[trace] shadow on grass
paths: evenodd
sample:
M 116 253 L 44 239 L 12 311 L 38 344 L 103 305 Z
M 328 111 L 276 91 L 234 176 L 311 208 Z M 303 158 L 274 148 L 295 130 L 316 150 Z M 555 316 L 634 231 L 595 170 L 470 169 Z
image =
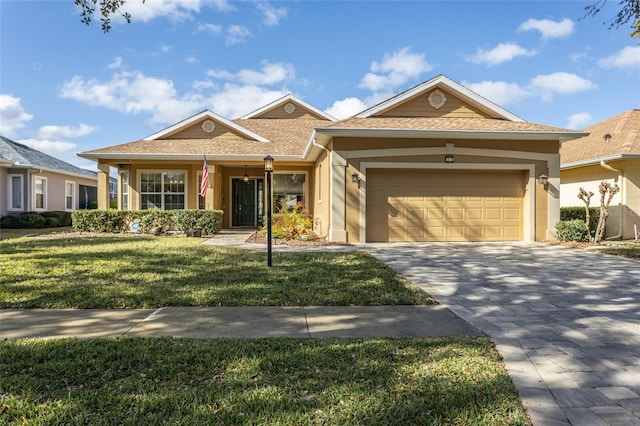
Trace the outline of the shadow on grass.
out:
M 418 424 L 503 425 L 528 425 L 528 421 L 507 374 L 501 367 L 499 356 L 487 338 L 460 338 L 391 339 L 325 339 L 195 340 L 168 338 L 152 339 L 129 338 L 84 340 L 14 341 L 0 343 L 0 372 L 3 379 L 2 412 L 0 421 L 29 420 L 52 421 L 62 424 L 133 424 L 140 425 L 164 423 L 197 424 L 373 424 L 396 425 Z

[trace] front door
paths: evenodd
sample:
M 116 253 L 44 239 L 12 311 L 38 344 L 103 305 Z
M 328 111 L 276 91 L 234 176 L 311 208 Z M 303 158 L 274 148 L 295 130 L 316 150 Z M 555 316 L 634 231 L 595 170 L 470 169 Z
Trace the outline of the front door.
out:
M 247 183 L 242 179 L 234 179 L 232 181 L 232 226 L 237 227 L 258 227 L 262 214 L 262 199 L 263 201 L 262 179 L 250 179 Z

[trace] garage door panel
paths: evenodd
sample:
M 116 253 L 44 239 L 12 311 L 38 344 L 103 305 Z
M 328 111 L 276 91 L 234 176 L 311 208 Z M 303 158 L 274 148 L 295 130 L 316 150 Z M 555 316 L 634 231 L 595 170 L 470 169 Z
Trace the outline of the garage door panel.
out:
M 523 203 L 525 178 L 523 171 L 446 171 L 396 170 L 370 170 L 367 174 L 367 241 L 410 241 L 519 240 L 523 239 Z

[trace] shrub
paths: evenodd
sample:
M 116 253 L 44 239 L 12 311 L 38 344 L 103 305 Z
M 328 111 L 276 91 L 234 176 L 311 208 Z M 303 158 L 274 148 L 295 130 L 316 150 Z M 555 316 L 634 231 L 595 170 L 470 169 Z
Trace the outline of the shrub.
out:
M 197 229 L 201 230 L 203 235 L 212 235 L 220 231 L 222 220 L 222 211 L 216 210 L 201 210 L 187 209 L 185 210 L 174 210 L 172 218 L 176 230 L 183 232 Z
M 72 214 L 73 229 L 79 232 L 107 232 L 109 233 L 126 231 L 130 220 L 131 212 L 127 211 L 111 210 L 75 210 Z
M 296 239 L 314 238 L 315 236 L 312 230 L 313 224 L 311 216 L 302 211 L 292 210 L 275 217 L 272 224 L 272 235 L 274 238 L 289 239 L 287 240 Z M 260 232 L 265 233 L 264 227 Z
M 49 212 L 44 212 L 40 214 L 46 218 L 55 218 L 56 226 L 61 227 L 72 226 L 72 218 L 70 212 L 58 211 L 51 211 Z
M 590 237 L 587 231 L 587 227 L 584 219 L 575 219 L 567 221 L 562 221 L 556 224 L 556 236 L 559 241 L 565 241 L 588 242 L 590 241 Z
M 147 210 L 141 210 L 132 213 L 133 218 L 138 218 L 140 223 L 141 231 L 147 233 L 159 234 L 160 233 L 165 232 L 171 228 L 173 211 L 172 210 L 151 209 Z
M 574 207 L 562 207 L 560 210 L 560 221 L 569 221 L 579 219 L 584 222 L 586 218 L 585 206 L 576 206 Z M 589 229 L 590 229 L 593 236 L 597 227 L 600 213 L 600 208 L 592 207 L 589 209 L 590 213 Z

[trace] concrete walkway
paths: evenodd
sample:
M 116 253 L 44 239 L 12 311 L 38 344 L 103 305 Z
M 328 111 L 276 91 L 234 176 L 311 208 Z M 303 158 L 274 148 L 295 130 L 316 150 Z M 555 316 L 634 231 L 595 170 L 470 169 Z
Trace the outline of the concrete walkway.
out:
M 430 244 L 368 244 L 361 247 L 408 278 L 462 318 L 491 337 L 504 359 L 507 369 L 534 424 L 543 426 L 564 425 L 640 425 L 640 261 L 558 246 L 520 243 L 434 243 Z

